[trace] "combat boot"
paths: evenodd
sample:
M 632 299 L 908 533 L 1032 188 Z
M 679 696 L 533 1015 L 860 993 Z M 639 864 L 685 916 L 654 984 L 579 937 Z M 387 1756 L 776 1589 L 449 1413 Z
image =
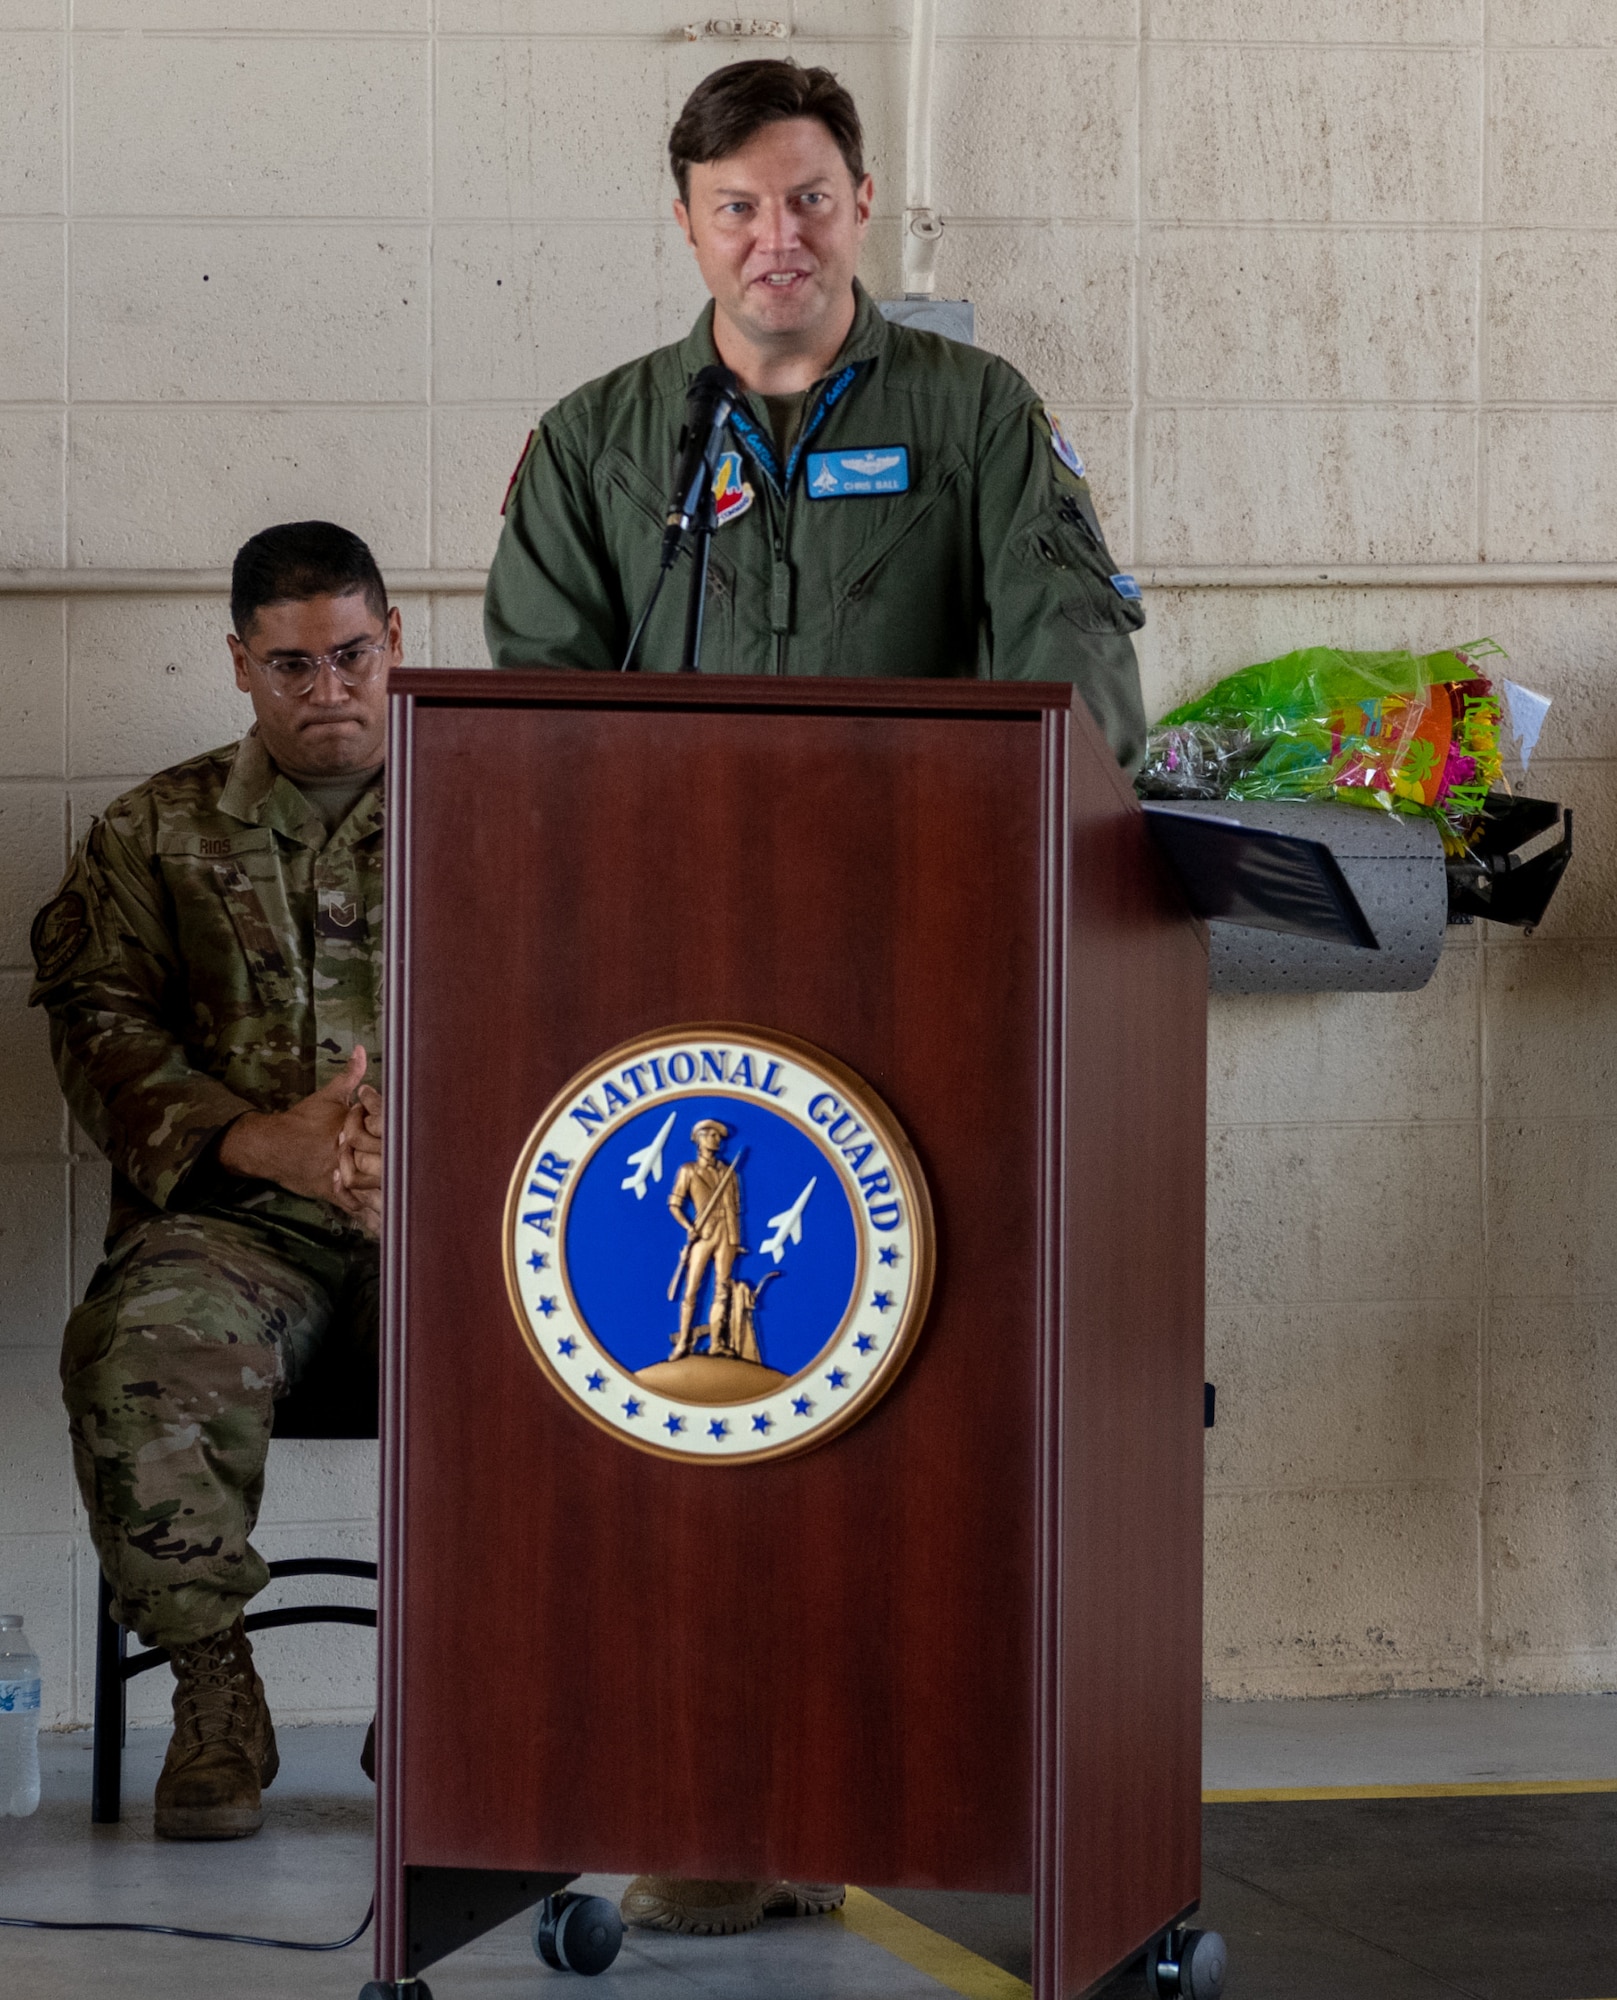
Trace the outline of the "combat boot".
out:
M 263 1822 L 261 1795 L 278 1771 L 278 1754 L 263 1685 L 254 1668 L 250 1644 L 239 1616 L 231 1627 L 201 1642 L 169 1649 L 176 1682 L 173 1704 L 175 1727 L 155 1793 L 155 1833 L 167 1839 L 231 1839 L 253 1834 Z
M 843 1905 L 845 1885 L 786 1882 L 720 1882 L 639 1875 L 628 1886 L 619 1904 L 624 1922 L 640 1927 L 701 1936 L 730 1935 L 754 1929 L 765 1916 L 803 1916 L 825 1914 Z

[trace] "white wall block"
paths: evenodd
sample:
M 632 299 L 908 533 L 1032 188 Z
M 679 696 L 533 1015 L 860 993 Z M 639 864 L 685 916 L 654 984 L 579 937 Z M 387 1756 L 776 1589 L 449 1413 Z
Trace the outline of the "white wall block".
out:
M 66 1161 L 0 1162 L 0 1348 L 33 1347 L 55 1351 L 68 1309 L 67 1168 Z M 0 1397 L 0 1407 L 9 1401 L 12 1363 L 5 1361 L 8 1397 Z M 4 1473 L 9 1486 L 10 1464 Z
M 1599 562 L 1609 560 L 1617 538 L 1617 410 L 1608 408 L 1495 410 L 1483 422 L 1487 472 L 1486 554 L 1491 561 Z
M 1617 1309 L 1611 1301 L 1511 1299 L 1494 1302 L 1488 1310 L 1484 1468 L 1490 1480 L 1521 1479 L 1617 1480 Z
M 665 225 L 482 224 L 441 226 L 436 233 L 434 257 L 434 393 L 439 402 L 517 402 L 537 413 L 573 389 L 648 351 L 683 337 L 708 297 L 683 240 L 671 221 Z
M 1498 400 L 1617 401 L 1617 361 L 1607 335 L 1617 313 L 1617 239 L 1608 231 L 1531 230 L 1491 235 L 1488 246 L 1489 396 Z
M 1488 37 L 1496 48 L 1512 44 L 1559 50 L 1568 46 L 1617 47 L 1617 20 L 1607 0 L 1488 0 Z
M 1127 219 L 1131 216 L 1135 158 L 1136 60 L 1133 49 L 1087 42 L 943 43 L 936 57 L 935 197 L 943 214 L 1012 218 Z
M 1562 758 L 1617 760 L 1617 702 L 1612 699 L 1613 676 L 1617 671 L 1617 593 L 1599 587 L 1559 588 L 1531 590 L 1476 592 L 1475 630 L 1493 635 L 1509 652 L 1511 677 L 1553 699 L 1538 752 L 1546 764 Z M 1543 787 L 1535 775 L 1527 788 L 1540 793 Z
M 1209 1493 L 1442 1483 L 1463 1488 L 1476 1478 L 1475 1405 L 1480 1309 L 1476 1302 L 1346 1305 L 1329 1300 L 1306 1306 L 1217 1306 L 1209 1313 L 1207 1371 L 1218 1387 L 1217 1424 L 1206 1438 Z
M 70 687 L 71 766 L 75 776 L 148 774 L 240 737 L 252 723 L 249 699 L 236 689 L 225 636 L 230 624 L 225 601 L 158 598 L 135 600 L 88 597 L 73 602 L 70 621 L 73 666 Z
M 78 211 L 93 215 L 422 217 L 427 211 L 430 182 L 428 147 L 429 53 L 425 40 L 334 37 L 141 37 L 83 34 L 75 42 L 74 188 Z
M 0 713 L 5 719 L 0 732 L 0 776 L 59 776 L 65 771 L 65 611 L 61 601 L 48 598 L 0 599 Z
M 0 966 L 31 968 L 29 933 L 35 913 L 53 893 L 61 877 L 65 859 L 66 807 L 59 782 L 0 781 Z
M 246 538 L 276 520 L 330 518 L 363 536 L 383 569 L 423 566 L 428 558 L 428 419 L 425 410 L 385 409 L 294 410 L 192 407 L 166 410 L 87 407 L 74 412 L 71 471 L 74 564 L 120 566 L 227 567 Z
M 1148 239 L 1145 276 L 1146 390 L 1153 399 L 1419 401 L 1463 399 L 1474 395 L 1477 339 L 1478 241 L 1470 235 L 1417 230 L 1234 229 L 1154 230 Z
M 1475 1123 L 1399 1125 L 1395 1117 L 1378 1124 L 1213 1127 L 1208 1142 L 1207 1297 L 1218 1304 L 1340 1301 L 1457 1301 L 1474 1299 L 1483 1288 L 1478 1132 Z
M 1153 561 L 1238 564 L 1460 562 L 1474 558 L 1476 510 L 1474 421 L 1469 412 L 1414 406 L 1402 408 L 1209 408 L 1151 412 L 1145 422 L 1144 545 Z
M 74 234 L 72 392 L 79 401 L 230 401 L 309 400 L 323 403 L 426 400 L 429 378 L 431 296 L 427 229 L 419 226 L 80 223 Z
M 0 222 L 0 269 L 5 277 L 6 309 L 0 316 L 0 400 L 54 400 L 62 396 L 65 329 L 65 228 L 58 220 L 40 221 Z
M 0 971 L 0 1154 L 20 1158 L 59 1156 L 65 1127 L 65 1113 L 50 1056 L 47 1021 L 41 1010 L 25 1005 L 32 972 Z
M 980 40 L 1034 38 L 1049 41 L 1076 39 L 1089 43 L 1114 40 L 1132 45 L 1137 31 L 1137 0 L 938 0 L 937 31 L 941 40 Z M 884 39 L 906 48 L 913 14 L 908 0 L 795 0 L 791 12 L 795 37 L 835 43 L 844 39 Z M 715 39 L 704 44 L 719 59 L 727 44 Z M 500 0 L 450 0 L 450 4 L 500 4 Z M 506 5 L 523 4 L 523 0 L 505 0 Z M 535 8 L 542 0 L 525 0 Z
M 1393 1117 L 1410 1121 L 1462 1121 L 1479 1115 L 1480 954 L 1446 950 L 1430 985 L 1408 994 L 1216 995 L 1209 1001 L 1208 1116 L 1215 1124 L 1310 1123 Z
M 964 222 L 947 232 L 948 260 L 940 290 L 976 301 L 976 343 L 1010 360 L 1051 403 L 1128 403 L 1132 394 L 1133 357 L 1132 324 L 1135 251 L 1132 230 L 1085 228 L 1059 223 L 1022 227 Z
M 501 530 L 501 506 L 538 414 L 519 405 L 493 409 L 443 409 L 435 418 L 434 549 L 437 563 L 450 568 L 486 568 L 492 559 Z M 469 664 L 440 656 L 439 665 Z M 444 600 L 451 616 L 460 599 Z M 486 664 L 480 637 L 477 664 Z
M 67 0 L 0 0 L 0 31 L 23 30 L 61 30 L 67 26 Z
M 1617 1581 L 1608 1555 L 1617 1531 L 1617 1481 L 1548 1479 L 1494 1482 L 1489 1488 L 1488 1539 L 1491 1641 L 1501 1678 L 1508 1678 L 1523 1655 L 1541 1654 L 1535 1681 L 1555 1657 L 1565 1658 L 1572 1669 L 1579 1652 L 1611 1654 L 1617 1650 Z
M 443 595 L 434 601 L 432 664 L 438 668 L 483 669 L 490 665 L 483 636 L 481 596 Z
M 1617 1300 L 1617 1239 L 1611 1227 L 1611 1193 L 1617 1182 L 1617 1131 L 1609 1121 L 1591 1117 L 1548 1121 L 1536 1118 L 1531 1121 L 1494 1120 L 1488 1126 L 1487 1191 L 1489 1239 L 1487 1281 L 1492 1300 Z
M 440 219 L 647 219 L 666 214 L 673 194 L 664 149 L 673 113 L 669 99 L 669 49 L 636 42 L 568 42 L 536 39 L 444 40 L 438 50 L 436 205 Z
M 374 1441 L 354 1439 L 328 1440 L 279 1439 L 272 1441 L 266 1474 L 265 1497 L 260 1519 L 265 1528 L 293 1530 L 313 1523 L 368 1524 L 376 1519 L 379 1491 L 379 1445 Z M 375 1559 L 372 1551 L 364 1551 L 366 1559 Z
M 0 465 L 6 469 L 0 484 L 0 566 L 59 566 L 63 556 L 64 529 L 62 500 L 66 425 L 61 411 L 17 407 L 0 409 Z
M 1466 51 L 1152 44 L 1145 60 L 1144 212 L 1159 220 L 1267 220 L 1358 222 L 1460 222 L 1477 220 L 1481 73 L 1480 54 Z
M 339 18 L 323 0 L 278 0 L 272 18 L 253 0 L 140 0 L 140 25 L 145 31 L 214 34 L 244 31 L 260 35 L 268 26 L 281 37 L 301 32 L 320 34 L 339 27 L 345 34 L 425 34 L 432 26 L 432 0 L 346 0 Z M 76 29 L 121 31 L 128 28 L 131 10 L 129 0 L 73 0 L 73 18 Z
M 1362 42 L 1475 44 L 1480 40 L 1479 0 L 1332 0 L 1325 6 L 1301 6 L 1294 0 L 1143 0 L 1147 32 L 1153 41 L 1194 40 L 1300 43 L 1355 43 Z
M 1487 217 L 1498 226 L 1610 224 L 1617 220 L 1617 190 L 1608 167 L 1617 138 L 1617 52 L 1559 50 L 1500 52 L 1492 58 L 1492 143 L 1489 150 Z
M 1483 953 L 1490 1057 L 1486 1088 L 1487 1115 L 1496 1119 L 1579 1118 L 1617 1121 L 1617 941 L 1557 943 L 1537 934 L 1521 949 Z
M 1397 1485 L 1382 1489 L 1260 1492 L 1210 1495 L 1207 1509 L 1206 1666 L 1208 1693 L 1225 1698 L 1368 1693 L 1402 1689 L 1476 1686 L 1479 1676 L 1476 1618 L 1476 1494 L 1462 1487 Z
M 6 1534 L 72 1532 L 73 1475 L 57 1360 L 59 1326 L 48 1345 L 10 1347 L 5 1354 L 7 1393 L 0 1401 L 0 1461 L 6 1466 Z
M 62 212 L 65 204 L 65 42 L 59 34 L 7 33 L 0 42 L 0 100 L 6 107 L 0 122 L 0 214 L 23 216 Z
M 72 1204 L 72 1259 L 69 1286 L 69 1305 L 83 1299 L 93 1273 L 102 1258 L 108 1218 L 111 1174 L 110 1167 L 99 1158 L 84 1157 L 75 1161 L 71 1168 Z M 91 1151 L 88 1140 L 82 1141 L 86 1154 Z

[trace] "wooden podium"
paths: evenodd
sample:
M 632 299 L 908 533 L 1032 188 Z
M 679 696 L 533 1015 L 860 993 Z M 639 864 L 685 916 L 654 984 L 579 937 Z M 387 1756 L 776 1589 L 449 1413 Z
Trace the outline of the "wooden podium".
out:
M 1074 691 L 1050 685 L 418 671 L 395 676 L 388 818 L 387 1163 L 377 1980 L 400 1981 L 584 1871 L 1030 1892 L 1038 2000 L 1083 1995 L 1195 1907 L 1199 1896 L 1205 943 L 1149 841 L 1129 787 Z M 507 1303 L 500 1236 L 508 1179 L 539 1111 L 581 1066 L 631 1036 L 694 1019 L 749 1022 L 812 1042 L 872 1084 L 905 1126 L 931 1190 L 939 1250 L 930 1312 L 904 1374 L 869 1416 L 813 1452 L 752 1466 L 679 1465 L 632 1449 L 577 1415 L 534 1364 Z

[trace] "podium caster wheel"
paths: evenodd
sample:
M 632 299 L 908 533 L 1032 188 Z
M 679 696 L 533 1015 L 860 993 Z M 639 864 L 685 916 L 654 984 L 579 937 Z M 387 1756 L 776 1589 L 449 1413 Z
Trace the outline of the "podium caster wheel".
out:
M 585 1976 L 595 1976 L 609 1967 L 618 1955 L 624 1931 L 618 1908 L 606 1898 L 563 1892 L 543 1900 L 535 1911 L 532 1927 L 532 1941 L 535 1954 L 552 1969 L 570 1971 Z
M 1146 1960 L 1146 1986 L 1153 2000 L 1219 2000 L 1223 1992 L 1227 1966 L 1227 1951 L 1222 1935 L 1212 1931 L 1176 1930 L 1163 1933 L 1148 1950 Z

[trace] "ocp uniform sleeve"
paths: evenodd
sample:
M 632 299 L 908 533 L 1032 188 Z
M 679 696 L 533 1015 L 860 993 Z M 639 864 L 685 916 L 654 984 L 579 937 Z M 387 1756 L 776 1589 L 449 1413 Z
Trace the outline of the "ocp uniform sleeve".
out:
M 1143 756 L 1146 721 L 1131 633 L 1145 622 L 1141 605 L 1120 594 L 1112 580 L 1118 569 L 1106 546 L 1086 480 L 1074 473 L 1055 453 L 1049 419 L 1037 401 L 1023 403 L 993 423 L 980 441 L 977 489 L 991 672 L 996 679 L 1068 681 L 1077 685 L 1121 764 L 1132 770 Z
M 501 534 L 485 590 L 484 630 L 491 661 L 497 667 L 546 666 L 613 671 L 620 663 L 622 611 L 616 600 L 615 574 L 601 542 L 589 469 L 572 443 L 549 421 L 535 433 L 507 501 Z
M 33 933 L 36 977 L 28 999 L 49 1014 L 52 1052 L 63 1092 L 75 1118 L 119 1173 L 159 1208 L 170 1206 L 186 1176 L 224 1127 L 254 1106 L 194 1066 L 171 1025 L 185 977 L 175 952 L 163 887 L 149 851 L 133 832 L 102 819 L 79 846 L 58 894 L 36 917 Z

